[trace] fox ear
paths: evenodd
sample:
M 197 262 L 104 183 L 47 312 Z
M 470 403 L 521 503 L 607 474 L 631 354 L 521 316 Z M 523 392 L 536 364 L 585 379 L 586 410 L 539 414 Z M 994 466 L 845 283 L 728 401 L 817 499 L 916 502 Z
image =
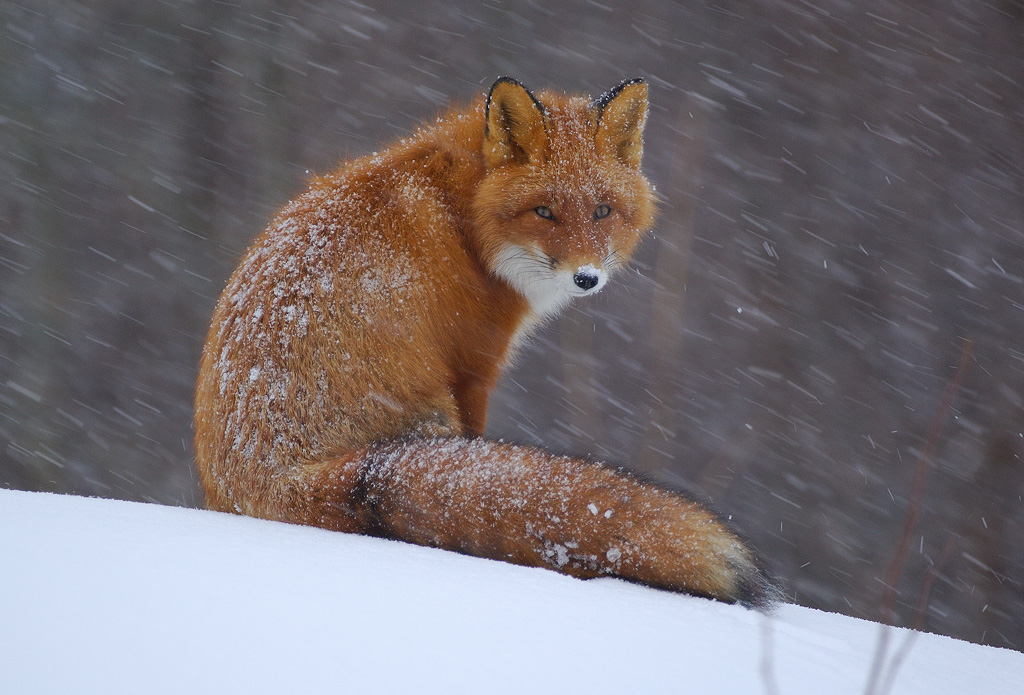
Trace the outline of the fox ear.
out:
M 511 163 L 523 164 L 538 160 L 542 155 L 547 143 L 547 136 L 545 128 L 545 107 L 521 84 L 512 78 L 501 77 L 492 86 L 486 102 L 485 121 L 484 156 L 488 168 Z
M 596 144 L 600 154 L 614 156 L 629 166 L 640 168 L 643 151 L 643 134 L 648 108 L 648 90 L 646 82 L 641 78 L 635 78 L 621 83 L 598 98 L 591 105 L 592 115 L 596 122 Z

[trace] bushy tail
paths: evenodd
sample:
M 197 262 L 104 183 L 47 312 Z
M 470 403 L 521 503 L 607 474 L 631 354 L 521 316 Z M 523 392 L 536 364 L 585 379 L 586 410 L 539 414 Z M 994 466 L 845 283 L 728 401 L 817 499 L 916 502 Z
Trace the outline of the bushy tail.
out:
M 385 442 L 307 470 L 281 516 L 296 522 L 340 530 L 382 536 L 530 566 L 544 566 L 581 578 L 615 576 L 661 588 L 696 594 L 757 607 L 767 606 L 778 593 L 752 551 L 706 508 L 680 494 L 651 485 L 609 467 L 532 448 L 479 439 L 454 437 Z

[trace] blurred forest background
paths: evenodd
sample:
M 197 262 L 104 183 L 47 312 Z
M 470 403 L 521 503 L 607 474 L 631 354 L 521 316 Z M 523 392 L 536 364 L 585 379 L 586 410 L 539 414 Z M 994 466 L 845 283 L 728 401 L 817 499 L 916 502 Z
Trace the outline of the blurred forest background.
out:
M 386 145 L 455 100 L 468 101 L 505 73 L 530 85 L 596 94 L 625 78 L 644 75 L 652 86 L 645 166 L 663 199 L 660 221 L 633 265 L 600 295 L 571 309 L 534 341 L 492 399 L 490 434 L 615 461 L 711 498 L 754 541 L 797 603 L 878 620 L 920 460 L 930 463 L 896 603 L 898 622 L 994 645 L 1024 648 L 1024 6 L 1020 0 L 871 0 L 546 1 L 376 2 L 5 0 L 0 4 L 0 486 L 200 506 L 192 461 L 191 398 L 200 349 L 215 300 L 243 251 L 277 208 L 302 189 L 308 174 Z

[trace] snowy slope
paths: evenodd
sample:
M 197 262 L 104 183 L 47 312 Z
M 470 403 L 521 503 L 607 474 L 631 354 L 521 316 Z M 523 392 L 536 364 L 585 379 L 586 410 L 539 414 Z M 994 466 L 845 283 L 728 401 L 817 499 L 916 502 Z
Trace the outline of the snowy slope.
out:
M 790 605 L 780 607 L 770 618 L 738 607 L 652 590 L 611 579 L 583 582 L 552 573 L 403 544 L 202 511 L 105 500 L 0 490 L 0 693 L 320 692 L 463 693 L 857 693 L 863 692 L 881 628 L 873 623 Z M 895 679 L 894 693 L 1024 693 L 1024 654 L 916 632 L 910 650 Z M 912 633 L 894 629 L 890 643 L 894 650 Z

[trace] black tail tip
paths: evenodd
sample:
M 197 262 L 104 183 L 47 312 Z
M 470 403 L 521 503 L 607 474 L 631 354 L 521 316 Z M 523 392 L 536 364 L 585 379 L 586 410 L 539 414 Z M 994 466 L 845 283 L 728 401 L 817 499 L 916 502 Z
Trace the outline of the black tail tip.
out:
M 786 601 L 781 582 L 762 567 L 756 566 L 752 568 L 748 568 L 740 573 L 736 594 L 735 602 L 744 607 L 766 613 L 770 612 L 780 603 Z

